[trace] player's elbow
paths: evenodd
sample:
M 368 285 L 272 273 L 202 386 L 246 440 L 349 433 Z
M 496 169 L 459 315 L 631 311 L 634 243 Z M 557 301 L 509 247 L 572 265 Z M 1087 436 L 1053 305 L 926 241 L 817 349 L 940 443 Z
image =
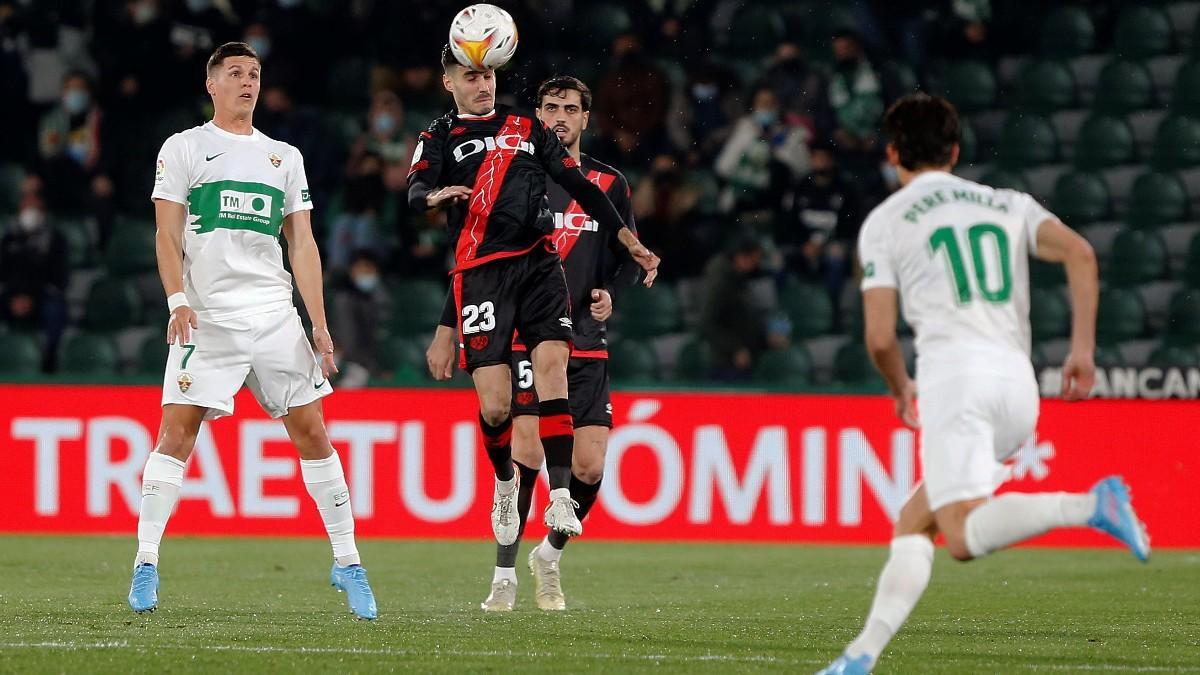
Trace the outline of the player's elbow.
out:
M 897 343 L 896 335 L 894 331 L 889 332 L 880 330 L 874 331 L 868 330 L 865 335 L 865 345 L 868 353 L 873 361 L 878 362 L 886 355 L 896 347 Z
M 1073 239 L 1066 253 L 1064 263 L 1069 267 L 1076 267 L 1080 269 L 1095 269 L 1098 264 L 1096 255 L 1094 249 L 1088 241 L 1080 236 Z

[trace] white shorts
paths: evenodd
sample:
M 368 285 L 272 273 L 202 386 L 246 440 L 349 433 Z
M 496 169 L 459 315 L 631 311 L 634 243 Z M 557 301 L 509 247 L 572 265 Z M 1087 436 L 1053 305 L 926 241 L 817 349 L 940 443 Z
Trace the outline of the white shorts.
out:
M 171 345 L 165 371 L 162 404 L 185 404 L 208 408 L 204 420 L 210 420 L 233 414 L 234 397 L 244 384 L 248 386 L 264 410 L 274 419 L 286 415 L 289 409 L 305 405 L 331 393 L 333 389 L 321 372 L 320 361 L 313 351 L 295 308 L 290 308 L 219 322 L 199 321 L 188 345 Z
M 955 502 L 988 497 L 1007 479 L 1008 469 L 1002 464 L 1034 433 L 1039 411 L 1039 392 L 1031 370 L 1028 376 L 1023 373 L 1003 377 L 991 375 L 964 375 L 919 387 L 920 449 L 924 483 L 931 509 L 935 510 Z

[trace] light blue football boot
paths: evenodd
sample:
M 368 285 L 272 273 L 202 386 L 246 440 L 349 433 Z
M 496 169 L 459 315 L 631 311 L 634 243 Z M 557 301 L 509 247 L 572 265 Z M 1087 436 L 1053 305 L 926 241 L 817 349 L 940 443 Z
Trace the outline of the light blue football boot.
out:
M 871 666 L 870 658 L 866 653 L 853 659 L 844 653 L 824 669 L 818 672 L 817 675 L 869 675 Z
M 159 585 L 159 579 L 156 566 L 148 563 L 142 563 L 134 568 L 128 599 L 128 603 L 132 610 L 139 614 L 153 612 L 158 606 L 157 592 Z
M 340 592 L 345 592 L 347 601 L 351 611 L 361 620 L 373 620 L 377 618 L 377 608 L 375 598 L 367 578 L 366 570 L 360 565 L 338 566 L 335 561 L 331 571 L 331 584 Z
M 1128 487 L 1119 476 L 1110 476 L 1097 483 L 1091 490 L 1097 499 L 1094 515 L 1088 520 L 1088 525 L 1110 535 L 1129 547 L 1137 559 L 1147 563 L 1151 552 L 1149 537 L 1144 526 L 1138 519 L 1133 509 Z

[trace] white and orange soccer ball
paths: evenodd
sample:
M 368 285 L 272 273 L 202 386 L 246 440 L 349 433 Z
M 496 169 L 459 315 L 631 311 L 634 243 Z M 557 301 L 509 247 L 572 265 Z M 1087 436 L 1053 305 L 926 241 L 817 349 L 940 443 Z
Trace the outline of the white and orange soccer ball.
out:
M 518 32 L 515 23 L 508 12 L 492 4 L 475 4 L 465 8 L 456 15 L 451 25 L 449 35 L 449 46 L 456 61 L 465 67 L 476 70 L 495 69 L 507 63 L 515 53 L 518 43 Z

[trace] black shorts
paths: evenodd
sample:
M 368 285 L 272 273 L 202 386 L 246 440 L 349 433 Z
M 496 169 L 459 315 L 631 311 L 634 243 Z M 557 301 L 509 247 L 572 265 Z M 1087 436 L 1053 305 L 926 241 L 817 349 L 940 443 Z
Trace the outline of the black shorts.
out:
M 568 368 L 569 405 L 574 427 L 595 426 L 612 427 L 612 408 L 609 393 L 608 360 L 601 358 L 570 358 Z M 514 350 L 511 364 L 513 393 L 512 416 L 539 415 L 539 400 L 533 384 L 533 371 L 528 352 Z
M 557 253 L 538 247 L 527 253 L 510 258 L 501 259 L 455 274 L 452 283 L 458 314 L 458 331 L 460 350 L 459 366 L 470 372 L 479 367 L 510 363 L 513 332 L 518 331 L 529 350 L 544 341 L 566 341 L 569 345 L 573 338 L 569 296 L 561 261 Z

